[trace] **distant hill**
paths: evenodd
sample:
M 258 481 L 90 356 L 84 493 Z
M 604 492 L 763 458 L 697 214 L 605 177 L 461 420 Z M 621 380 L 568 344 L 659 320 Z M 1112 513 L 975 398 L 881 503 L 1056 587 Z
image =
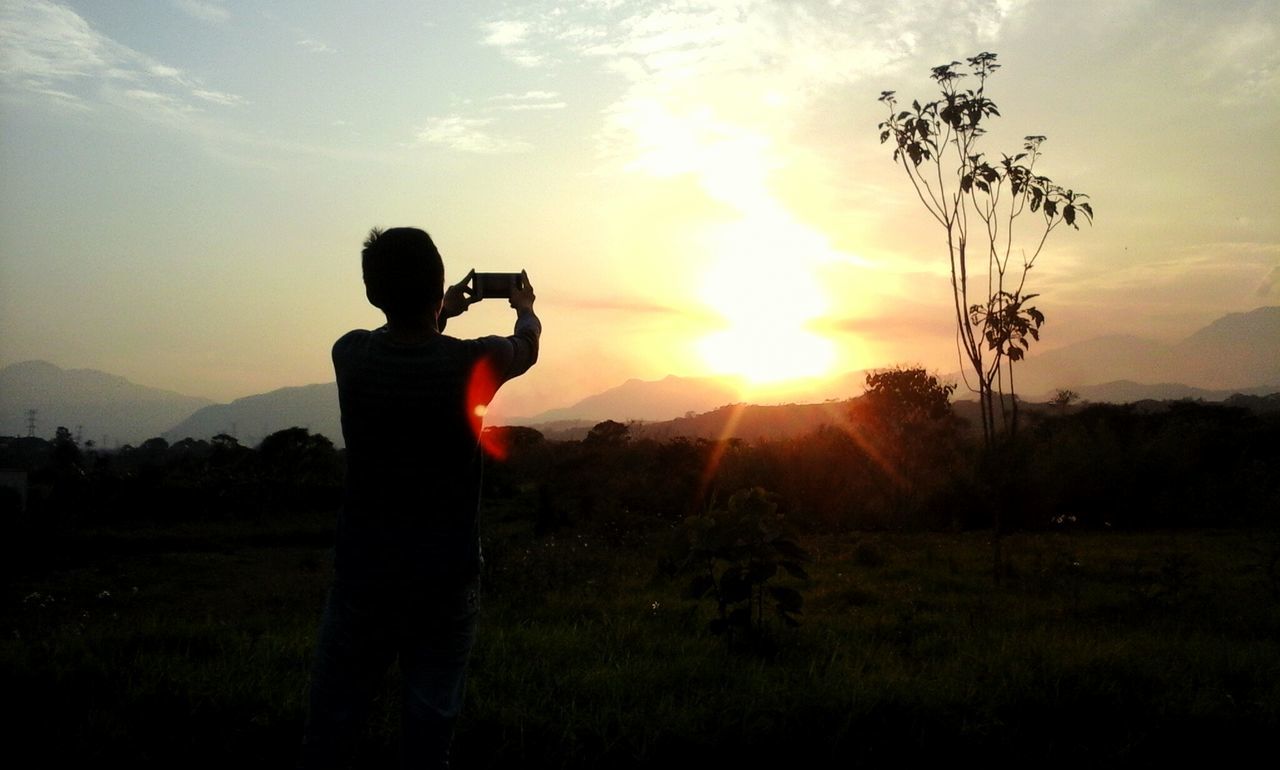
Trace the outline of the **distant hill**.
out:
M 37 409 L 36 436 L 51 439 L 57 427 L 62 426 L 74 432 L 79 430 L 85 440 L 102 442 L 105 437 L 109 445 L 135 443 L 159 435 L 172 425 L 213 401 L 137 384 L 122 377 L 91 369 L 64 369 L 44 361 L 24 361 L 0 368 L 0 434 L 21 436 L 27 434 L 27 411 Z
M 670 376 L 650 381 L 631 379 L 618 386 L 586 398 L 572 405 L 526 417 L 510 418 L 507 423 L 523 425 L 583 422 L 593 423 L 608 419 L 623 421 L 660 421 L 708 411 L 742 401 L 743 385 L 730 379 Z M 858 370 L 814 383 L 802 382 L 763 398 L 754 399 L 755 403 L 766 405 L 789 403 L 814 403 L 850 398 L 862 393 L 866 370 Z
M 255 444 L 270 433 L 290 427 L 302 427 L 325 436 L 339 446 L 343 446 L 336 383 L 325 383 L 278 389 L 267 393 L 241 398 L 230 403 L 206 406 L 164 432 L 164 437 L 171 441 L 187 437 L 207 439 L 220 433 L 234 435 L 244 444 Z
M 1236 392 L 1261 395 L 1280 390 L 1280 307 L 1263 307 L 1250 312 L 1226 315 L 1177 343 L 1167 344 L 1130 335 L 1108 335 L 1043 352 L 1036 351 L 1016 369 L 1017 391 L 1026 401 L 1048 400 L 1058 388 L 1071 388 L 1090 401 L 1137 401 L 1147 399 L 1201 398 L 1221 401 Z M 741 400 L 740 390 L 734 383 L 712 378 L 690 378 L 671 376 L 655 381 L 632 380 L 568 406 L 532 416 L 507 420 L 512 424 L 529 425 L 575 421 L 591 423 L 607 419 L 653 421 L 673 420 L 688 413 L 702 414 Z M 765 402 L 815 403 L 852 398 L 862 393 L 865 371 L 856 371 L 813 386 L 800 386 Z M 943 378 L 958 381 L 959 373 L 951 373 Z M 561 426 L 571 434 L 578 428 Z
M 727 405 L 704 413 L 654 422 L 633 421 L 628 423 L 632 438 L 662 441 L 678 437 L 701 439 L 740 439 L 748 442 L 785 439 L 809 434 L 822 426 L 847 424 L 851 407 L 860 397 L 813 404 L 758 405 L 744 404 Z M 1224 402 L 1256 412 L 1280 412 L 1280 392 L 1257 388 L 1253 392 L 1211 391 L 1176 385 L 1146 386 L 1135 383 L 1116 382 L 1082 394 L 1086 401 L 1137 403 L 1142 411 L 1161 411 L 1184 399 Z M 595 423 L 588 421 L 560 421 L 533 426 L 548 439 L 557 441 L 582 440 Z M 975 431 L 981 420 L 977 400 L 961 399 L 953 402 L 955 415 Z M 1024 402 L 1024 419 L 1039 414 L 1060 414 L 1059 408 L 1046 403 Z M 1101 399 L 1090 397 L 1089 392 L 1115 394 L 1117 399 Z M 1142 396 L 1161 389 L 1169 395 L 1159 397 Z M 1076 411 L 1086 405 L 1078 401 L 1069 411 Z
M 531 417 L 509 420 L 516 424 L 548 423 L 569 420 L 600 421 L 610 419 L 621 421 L 634 420 L 662 420 L 692 412 L 703 412 L 739 400 L 739 388 L 716 378 L 686 378 L 672 375 L 656 381 L 631 379 L 618 386 L 586 398 L 568 407 L 553 409 Z
M 1047 397 L 1057 388 L 1069 388 L 1084 394 L 1084 388 L 1122 381 L 1133 383 L 1181 383 L 1176 387 L 1232 392 L 1280 385 L 1280 307 L 1262 307 L 1252 311 L 1226 315 L 1175 344 L 1166 344 L 1131 336 L 1103 336 L 1044 352 L 1033 350 L 1025 362 L 1015 369 L 1018 392 L 1031 399 Z M 1123 400 L 1171 397 L 1163 395 L 1171 385 L 1150 385 L 1151 392 Z M 1115 396 L 1099 396 L 1091 400 L 1117 400 Z
M 628 421 L 631 437 L 662 441 L 677 437 L 713 439 L 734 438 L 750 441 L 780 439 L 809 433 L 824 425 L 832 425 L 845 422 L 851 400 L 808 404 L 758 405 L 740 403 L 725 405 L 707 412 L 658 421 Z M 582 440 L 595 423 L 591 421 L 558 421 L 534 425 L 549 440 Z
M 1087 340 L 1044 352 L 1032 351 L 1031 355 L 1015 369 L 1017 391 L 1029 397 L 1052 393 L 1059 388 L 1068 387 L 1078 391 L 1084 386 L 1113 381 L 1146 382 L 1162 381 L 1161 372 L 1167 369 L 1168 348 L 1159 342 L 1128 335 L 1110 335 Z
M 1218 319 L 1172 347 L 1173 362 L 1170 380 L 1190 383 L 1217 390 L 1234 389 L 1261 384 L 1280 385 L 1280 307 L 1263 307 L 1247 313 L 1230 314 Z
M 1226 401 L 1236 395 L 1261 397 L 1280 392 L 1280 385 L 1237 389 L 1210 390 L 1174 383 L 1144 384 L 1128 381 L 1117 381 L 1091 386 L 1082 386 L 1077 392 L 1083 400 L 1093 402 L 1130 403 L 1147 400 L 1159 401 L 1188 399 L 1210 401 Z
M 91 370 L 63 370 L 46 362 L 30 361 L 0 369 L 0 434 L 25 435 L 27 409 L 38 409 L 38 434 L 50 438 L 58 425 L 83 426 L 83 437 L 100 441 L 105 434 L 111 443 L 135 443 L 153 436 L 207 438 L 226 431 L 251 444 L 277 430 L 300 425 L 342 444 L 335 383 L 284 388 L 222 404 L 134 384 L 117 376 Z M 1186 398 L 1220 401 L 1235 393 L 1261 396 L 1280 390 L 1280 307 L 1269 307 L 1222 317 L 1174 345 L 1118 335 L 1097 338 L 1044 352 L 1035 351 L 1017 370 L 1017 391 L 1028 402 L 1048 400 L 1058 388 L 1071 388 L 1090 401 L 1124 402 Z M 632 380 L 568 406 L 528 417 L 505 419 L 506 424 L 544 426 L 549 435 L 574 436 L 605 420 L 654 422 L 692 420 L 663 430 L 689 429 L 693 435 L 713 437 L 724 427 L 722 407 L 744 400 L 737 383 L 720 379 L 670 376 L 656 381 Z M 769 436 L 783 427 L 820 421 L 827 402 L 839 402 L 861 394 L 865 373 L 859 370 L 816 384 L 800 383 L 739 413 L 739 437 Z M 785 401 L 802 406 L 774 412 L 770 405 Z
M 810 404 L 762 405 L 739 404 L 724 406 L 707 413 L 660 422 L 634 426 L 632 432 L 634 436 L 662 440 L 678 436 L 713 439 L 724 438 L 738 438 L 750 441 L 780 439 L 812 432 L 822 425 L 846 423 L 850 400 Z

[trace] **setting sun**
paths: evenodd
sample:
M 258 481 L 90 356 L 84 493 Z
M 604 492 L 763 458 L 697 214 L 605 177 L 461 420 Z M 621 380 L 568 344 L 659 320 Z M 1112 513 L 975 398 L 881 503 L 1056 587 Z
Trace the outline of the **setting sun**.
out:
M 829 340 L 799 327 L 779 326 L 769 323 L 767 319 L 761 319 L 758 324 L 745 323 L 726 330 L 708 335 L 698 342 L 698 349 L 708 367 L 718 374 L 737 375 L 755 385 L 776 383 L 789 380 L 820 377 L 830 373 L 834 356 L 834 347 Z
M 790 242 L 786 233 L 746 221 L 720 229 L 713 237 L 719 257 L 704 274 L 700 295 L 703 302 L 723 319 L 726 327 L 705 336 L 696 345 L 705 364 L 717 374 L 740 376 L 752 384 L 765 384 L 797 379 L 820 377 L 830 373 L 836 358 L 834 343 L 807 327 L 828 308 L 827 296 L 803 259 L 783 259 Z

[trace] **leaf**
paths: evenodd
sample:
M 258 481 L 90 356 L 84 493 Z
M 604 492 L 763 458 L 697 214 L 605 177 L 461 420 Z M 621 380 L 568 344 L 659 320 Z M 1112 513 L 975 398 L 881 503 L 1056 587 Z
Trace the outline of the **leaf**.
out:
M 776 601 L 779 610 L 785 612 L 796 612 L 800 611 L 803 605 L 803 599 L 799 592 L 792 588 L 781 586 L 772 586 L 768 588 L 770 596 Z
M 791 540 L 781 538 L 774 541 L 773 545 L 778 553 L 792 560 L 803 562 L 811 560 L 811 557 L 807 551 Z
M 794 577 L 803 580 L 808 580 L 809 576 L 806 570 L 798 563 L 791 561 L 784 561 L 779 564 L 784 570 Z
M 751 583 L 745 579 L 741 569 L 734 567 L 726 570 L 722 576 L 720 588 L 722 601 L 729 604 L 745 601 L 751 597 Z
M 688 598 L 697 599 L 701 599 L 711 592 L 715 585 L 713 579 L 710 575 L 704 574 L 694 577 L 691 581 L 687 589 L 687 594 Z
M 1052 200 L 1047 200 L 1044 205 L 1045 215 L 1050 218 L 1054 217 L 1057 212 L 1057 202 Z
M 778 563 L 770 561 L 766 563 L 759 563 L 753 564 L 747 572 L 746 577 L 746 581 L 752 585 L 761 584 L 769 580 L 777 573 L 778 567 Z
M 1063 217 L 1068 225 L 1075 226 L 1075 205 L 1067 204 L 1063 210 Z

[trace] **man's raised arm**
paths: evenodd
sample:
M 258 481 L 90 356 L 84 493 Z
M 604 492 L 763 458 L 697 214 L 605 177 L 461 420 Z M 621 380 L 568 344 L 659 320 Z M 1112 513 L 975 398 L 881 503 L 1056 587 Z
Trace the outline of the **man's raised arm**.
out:
M 512 289 L 510 304 L 517 314 L 513 335 L 508 337 L 513 347 L 513 357 L 507 369 L 507 378 L 518 376 L 526 371 L 537 361 L 540 335 L 542 330 L 541 324 L 533 309 L 535 294 L 525 271 L 521 271 L 521 281 Z

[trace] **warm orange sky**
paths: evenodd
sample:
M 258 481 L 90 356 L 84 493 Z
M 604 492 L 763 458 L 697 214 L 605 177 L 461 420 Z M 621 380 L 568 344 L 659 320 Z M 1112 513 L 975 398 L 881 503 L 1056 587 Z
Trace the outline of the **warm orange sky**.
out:
M 1095 227 L 1055 233 L 1032 276 L 1047 318 L 1045 349 L 1108 332 L 1174 339 L 1221 315 L 1280 301 L 1280 234 L 1273 197 L 1280 186 L 1280 13 L 1273 2 L 719 2 L 417 3 L 235 2 L 71 3 L 0 0 L 0 365 L 31 358 L 110 371 L 141 383 L 224 400 L 285 386 L 332 380 L 328 345 L 346 329 L 380 324 L 359 285 L 358 249 L 369 226 L 415 225 L 434 234 L 450 272 L 529 269 L 546 331 L 541 364 L 499 397 L 502 413 L 526 414 L 560 406 L 628 379 L 730 372 L 766 380 L 908 362 L 955 370 L 944 243 L 878 139 L 879 91 L 931 99 L 929 67 L 989 50 L 1003 65 L 988 88 L 1003 113 L 987 140 L 988 153 L 1013 152 L 1025 134 L 1046 134 L 1042 171 L 1094 199 Z M 449 328 L 457 336 L 509 332 L 510 309 L 483 303 Z

